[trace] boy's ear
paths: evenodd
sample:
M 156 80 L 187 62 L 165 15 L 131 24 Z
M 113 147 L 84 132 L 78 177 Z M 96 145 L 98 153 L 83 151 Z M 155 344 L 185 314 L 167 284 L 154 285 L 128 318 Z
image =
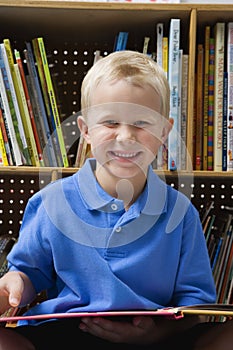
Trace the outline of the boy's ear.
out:
M 84 116 L 78 116 L 77 121 L 78 129 L 79 127 L 80 132 L 88 143 L 90 143 L 90 139 L 88 130 L 88 126 L 84 118 L 82 117 Z
M 163 145 L 167 139 L 170 132 L 173 126 L 174 122 L 173 118 L 169 118 L 169 119 L 166 123 L 166 124 L 163 128 L 162 134 L 161 137 L 161 141 Z

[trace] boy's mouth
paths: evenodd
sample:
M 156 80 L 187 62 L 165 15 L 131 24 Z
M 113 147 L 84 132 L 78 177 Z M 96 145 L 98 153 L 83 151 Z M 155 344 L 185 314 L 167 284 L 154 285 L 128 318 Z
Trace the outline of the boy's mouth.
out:
M 134 159 L 139 156 L 140 152 L 124 152 L 114 151 L 110 151 L 111 156 L 115 158 L 118 158 L 130 160 Z

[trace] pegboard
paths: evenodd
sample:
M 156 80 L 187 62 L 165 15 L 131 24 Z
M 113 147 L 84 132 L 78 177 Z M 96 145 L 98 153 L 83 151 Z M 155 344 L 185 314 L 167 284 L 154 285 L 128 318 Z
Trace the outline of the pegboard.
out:
M 48 184 L 51 180 L 70 175 L 76 170 L 74 169 L 62 172 L 63 169 L 50 171 L 31 171 L 21 172 L 17 171 L 13 172 L 0 172 L 0 234 L 10 234 L 17 238 L 25 207 L 28 200 L 33 194 Z M 169 184 L 184 193 L 192 202 L 200 212 L 204 208 L 209 201 L 214 201 L 214 212 L 219 216 L 226 206 L 233 208 L 233 177 L 229 176 L 218 176 L 214 177 L 206 176 L 190 176 L 168 173 L 160 177 Z

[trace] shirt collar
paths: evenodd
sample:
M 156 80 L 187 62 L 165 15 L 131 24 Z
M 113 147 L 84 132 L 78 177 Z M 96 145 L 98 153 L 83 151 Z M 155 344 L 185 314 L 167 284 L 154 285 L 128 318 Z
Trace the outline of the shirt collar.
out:
M 90 210 L 102 210 L 108 207 L 108 211 L 109 213 L 109 208 L 113 202 L 117 205 L 118 209 L 125 209 L 122 201 L 112 197 L 101 188 L 96 179 L 94 172 L 96 167 L 96 163 L 95 159 L 89 158 L 82 167 L 77 173 L 77 177 L 79 190 L 81 195 L 83 199 L 84 205 Z M 165 211 L 167 207 L 167 186 L 165 182 L 161 180 L 150 165 L 148 172 L 147 184 L 143 192 L 137 201 L 142 213 L 148 215 L 158 215 Z

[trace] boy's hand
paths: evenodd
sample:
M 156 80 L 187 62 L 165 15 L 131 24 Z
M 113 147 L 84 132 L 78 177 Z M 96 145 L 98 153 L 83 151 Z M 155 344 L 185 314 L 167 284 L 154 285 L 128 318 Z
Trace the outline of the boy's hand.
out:
M 3 313 L 11 307 L 16 307 L 20 304 L 24 287 L 24 282 L 22 277 L 20 273 L 12 271 L 5 274 L 0 280 L 0 311 L 1 315 Z
M 86 317 L 82 318 L 79 326 L 82 331 L 90 333 L 95 336 L 106 340 L 115 343 L 123 343 L 141 345 L 145 345 L 153 343 L 157 341 L 161 338 L 161 334 L 159 328 L 151 317 L 143 317 L 133 317 L 131 322 L 124 322 L 112 321 L 108 319 L 104 318 L 96 317 Z

